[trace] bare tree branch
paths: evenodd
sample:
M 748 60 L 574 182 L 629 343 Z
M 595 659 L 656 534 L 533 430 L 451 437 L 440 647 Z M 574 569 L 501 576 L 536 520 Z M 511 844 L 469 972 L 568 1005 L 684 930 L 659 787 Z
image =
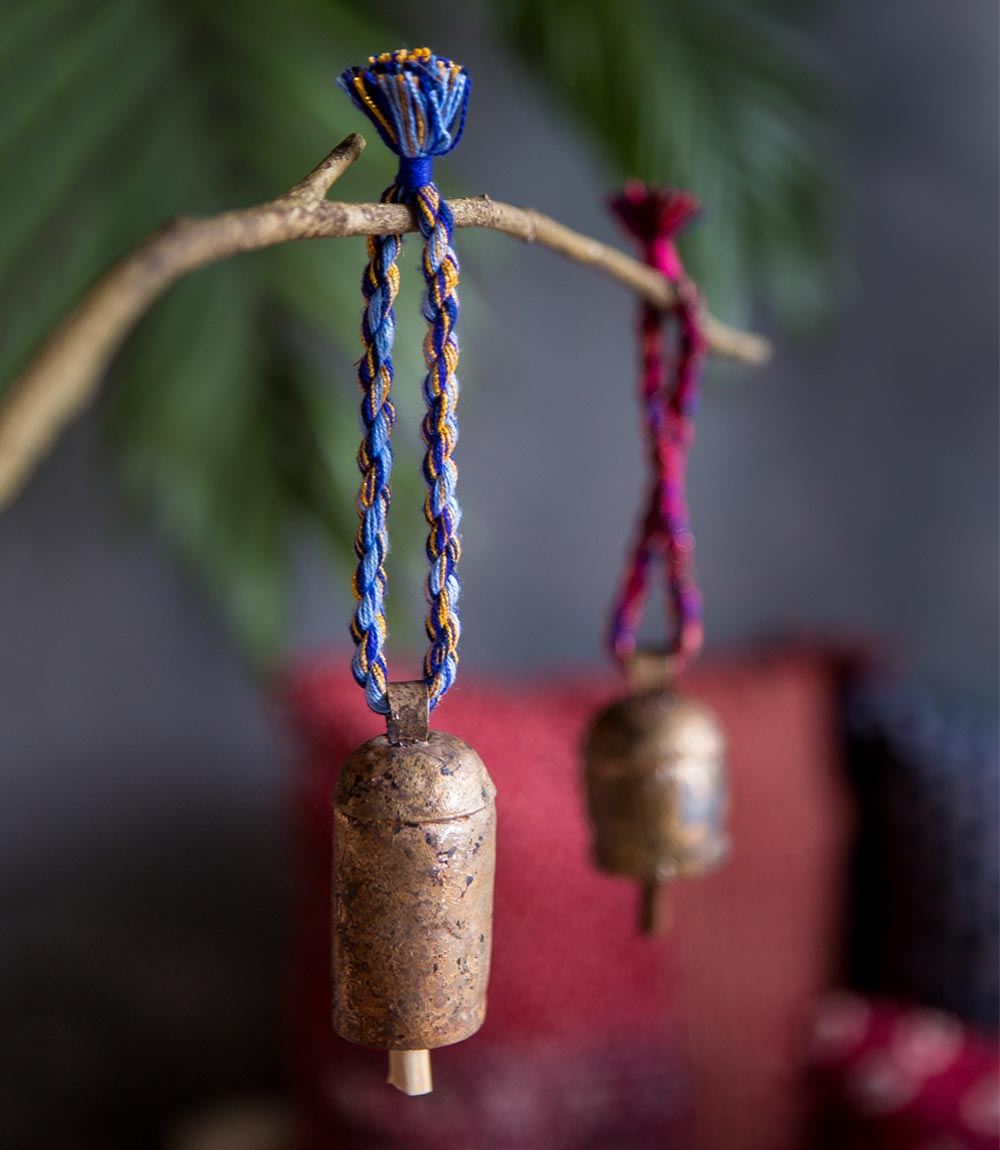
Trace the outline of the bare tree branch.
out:
M 205 218 L 178 218 L 164 226 L 102 275 L 35 352 L 0 400 L 0 510 L 11 502 L 65 426 L 86 406 L 98 388 L 103 372 L 129 332 L 157 298 L 174 282 L 196 269 L 231 256 L 295 240 L 413 232 L 417 230 L 413 209 L 405 205 L 337 203 L 325 199 L 330 188 L 363 151 L 365 140 L 352 133 L 300 182 L 270 203 Z M 482 197 L 449 200 L 456 226 L 486 228 L 554 250 L 571 260 L 594 268 L 632 289 L 638 295 L 666 309 L 675 301 L 673 287 L 663 276 L 619 250 L 575 232 L 542 214 Z M 771 350 L 760 336 L 731 329 L 710 315 L 706 325 L 710 351 L 754 365 L 766 362 Z

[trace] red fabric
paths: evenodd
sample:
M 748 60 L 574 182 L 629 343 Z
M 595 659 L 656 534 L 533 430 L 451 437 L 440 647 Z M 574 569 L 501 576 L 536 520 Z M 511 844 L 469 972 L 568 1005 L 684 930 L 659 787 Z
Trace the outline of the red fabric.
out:
M 816 1134 L 810 1145 L 828 1150 L 997 1150 L 1000 1145 L 1000 1050 L 995 1039 L 977 1035 L 952 1016 L 933 1010 L 865 999 L 844 993 L 829 997 L 818 1010 L 813 1036 L 814 1083 L 820 1099 Z
M 842 666 L 832 657 L 806 653 L 729 666 L 704 680 L 704 699 L 714 708 L 730 741 L 732 850 L 728 865 L 696 882 L 678 884 L 676 897 L 678 926 L 674 942 L 689 1055 L 693 1068 L 696 1141 L 699 1150 L 774 1150 L 797 1143 L 808 1110 L 800 1086 L 804 1029 L 817 994 L 837 979 L 853 818 L 841 769 L 838 683 Z
M 800 1037 L 807 1004 L 828 983 L 842 863 L 846 852 L 846 815 L 836 779 L 835 662 L 823 654 L 802 652 L 698 670 L 686 688 L 716 710 L 730 739 L 734 805 L 732 861 L 718 874 L 677 888 L 675 927 L 664 942 L 635 935 L 636 892 L 627 884 L 592 870 L 578 777 L 580 737 L 592 714 L 619 689 L 616 680 L 531 687 L 491 686 L 464 678 L 434 715 L 434 724 L 467 740 L 482 754 L 498 787 L 499 840 L 493 968 L 487 1023 L 472 1040 L 434 1053 L 435 1094 L 407 1100 L 384 1085 L 384 1055 L 350 1046 L 332 1034 L 329 1022 L 329 801 L 338 768 L 350 750 L 380 728 L 349 676 L 346 660 L 314 662 L 291 676 L 285 698 L 304 749 L 295 779 L 303 894 L 293 971 L 290 1014 L 293 1069 L 306 1124 L 315 1148 L 442 1146 L 559 1150 L 690 1146 L 683 1115 L 694 1116 L 699 1150 L 776 1150 L 793 1144 L 800 1112 L 792 1087 L 801 1063 Z M 687 1071 L 677 1053 L 682 1045 L 690 1051 Z

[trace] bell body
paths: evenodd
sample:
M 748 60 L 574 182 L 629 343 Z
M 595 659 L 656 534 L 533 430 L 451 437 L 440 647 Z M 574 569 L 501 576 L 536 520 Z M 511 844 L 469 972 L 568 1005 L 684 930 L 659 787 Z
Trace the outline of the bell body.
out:
M 396 746 L 382 734 L 359 747 L 343 765 L 334 796 L 333 923 L 333 1025 L 341 1036 L 360 1045 L 398 1051 L 421 1051 L 459 1042 L 476 1032 L 484 1021 L 490 961 L 495 850 L 495 789 L 481 759 L 471 747 L 451 735 L 430 731 L 425 741 Z
M 598 867 L 612 874 L 632 878 L 649 887 L 709 870 L 723 858 L 729 845 L 725 829 L 726 793 L 723 735 L 711 712 L 699 704 L 662 688 L 618 699 L 597 715 L 584 742 L 585 786 L 593 833 L 593 853 Z

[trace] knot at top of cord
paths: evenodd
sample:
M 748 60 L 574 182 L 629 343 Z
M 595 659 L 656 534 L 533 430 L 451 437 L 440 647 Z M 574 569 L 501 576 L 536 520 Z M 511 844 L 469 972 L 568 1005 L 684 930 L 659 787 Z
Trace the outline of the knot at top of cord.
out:
M 471 83 L 465 68 L 445 57 L 435 55 L 427 48 L 403 49 L 370 57 L 366 64 L 347 68 L 338 79 L 339 85 L 374 125 L 385 143 L 401 160 L 396 182 L 401 191 L 412 191 L 433 184 L 433 158 L 449 153 L 460 140 L 464 127 Z
M 694 196 L 683 190 L 648 186 L 638 181 L 629 181 L 621 191 L 609 199 L 609 207 L 624 228 L 641 245 L 645 262 L 673 281 L 680 281 L 684 276 L 684 268 L 675 247 L 675 239 L 688 224 L 701 213 L 701 204 Z

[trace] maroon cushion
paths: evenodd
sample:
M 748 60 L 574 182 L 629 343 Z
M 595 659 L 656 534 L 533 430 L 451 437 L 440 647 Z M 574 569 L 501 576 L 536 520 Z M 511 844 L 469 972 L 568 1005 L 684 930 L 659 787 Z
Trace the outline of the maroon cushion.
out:
M 719 665 L 692 674 L 688 689 L 716 710 L 730 738 L 734 804 L 732 861 L 723 871 L 678 890 L 674 930 L 666 941 L 635 937 L 635 894 L 628 884 L 592 870 L 578 779 L 578 745 L 591 714 L 619 688 L 614 680 L 500 687 L 464 678 L 435 715 L 434 724 L 467 740 L 482 754 L 498 787 L 499 836 L 493 968 L 487 1021 L 478 1036 L 434 1054 L 435 1093 L 410 1100 L 384 1086 L 384 1055 L 351 1046 L 334 1035 L 328 1022 L 330 797 L 338 767 L 353 747 L 381 729 L 348 675 L 346 659 L 314 662 L 291 675 L 286 696 L 303 749 L 295 779 L 302 882 L 290 1010 L 293 1069 L 304 1119 L 313 1147 L 427 1147 L 445 1144 L 532 1149 L 687 1146 L 692 1116 L 701 1146 L 737 1150 L 792 1145 L 800 1108 L 792 1089 L 806 1004 L 829 980 L 839 875 L 846 847 L 845 811 L 836 776 L 835 699 L 838 661 L 819 653 L 797 653 Z

